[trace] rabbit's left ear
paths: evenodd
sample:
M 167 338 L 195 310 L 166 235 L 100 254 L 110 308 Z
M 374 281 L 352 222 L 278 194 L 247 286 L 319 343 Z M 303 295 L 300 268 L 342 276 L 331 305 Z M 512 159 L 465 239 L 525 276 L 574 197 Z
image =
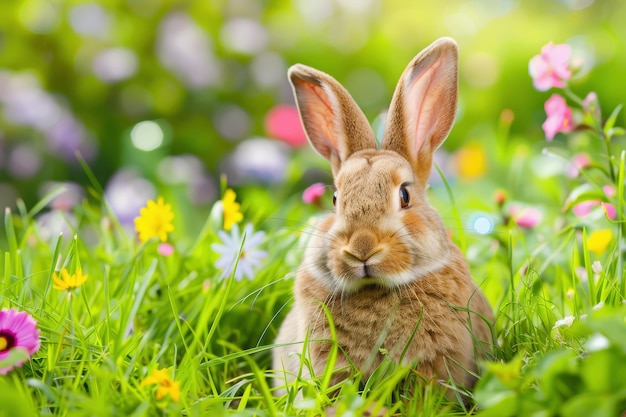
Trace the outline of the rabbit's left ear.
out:
M 449 38 L 441 38 L 419 53 L 407 66 L 398 83 L 389 110 L 383 140 L 383 149 L 395 150 L 410 161 L 421 184 L 425 187 L 431 171 L 433 153 L 444 141 L 452 127 L 454 121 L 457 105 L 458 77 L 458 54 L 456 42 Z

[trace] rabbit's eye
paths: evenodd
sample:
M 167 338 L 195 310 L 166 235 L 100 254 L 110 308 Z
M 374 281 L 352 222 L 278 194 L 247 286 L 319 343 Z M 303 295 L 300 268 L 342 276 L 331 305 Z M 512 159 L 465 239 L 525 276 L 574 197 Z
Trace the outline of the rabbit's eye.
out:
M 404 183 L 400 188 L 399 195 L 400 193 L 400 203 L 402 208 L 404 208 L 408 207 L 410 201 L 410 197 L 409 192 L 406 185 Z
M 333 194 L 333 200 L 332 198 L 333 206 L 336 206 L 337 196 L 337 192 L 336 190 Z

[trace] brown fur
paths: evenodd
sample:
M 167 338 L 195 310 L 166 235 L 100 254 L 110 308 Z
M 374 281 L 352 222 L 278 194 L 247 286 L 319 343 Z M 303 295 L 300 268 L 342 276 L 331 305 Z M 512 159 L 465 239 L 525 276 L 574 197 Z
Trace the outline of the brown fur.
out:
M 384 351 L 395 361 L 417 364 L 417 371 L 427 378 L 448 379 L 468 387 L 473 386 L 477 372 L 476 359 L 489 350 L 492 342 L 490 327 L 483 318 L 492 323 L 493 314 L 487 300 L 471 278 L 468 266 L 460 251 L 449 239 L 439 214 L 427 203 L 425 192 L 435 150 L 445 140 L 454 119 L 457 97 L 457 47 L 452 40 L 443 38 L 432 44 L 413 59 L 401 77 L 392 100 L 381 150 L 377 150 L 371 129 L 364 115 L 344 88 L 327 74 L 302 65 L 292 67 L 289 73 L 306 133 L 311 145 L 331 163 L 337 191 L 336 210 L 315 226 L 295 282 L 295 303 L 280 329 L 276 344 L 301 343 L 309 333 L 308 353 L 316 374 L 322 374 L 330 348 L 331 329 L 322 305 L 327 307 L 331 315 L 341 352 L 335 369 L 347 368 L 351 362 L 367 378 L 382 361 Z M 290 381 L 299 371 L 298 357 L 289 352 L 302 352 L 302 343 L 275 347 L 273 360 L 275 369 L 285 369 Z M 402 207 L 399 192 L 403 185 L 410 195 L 409 207 Z M 349 375 L 344 372 L 335 374 L 335 383 Z

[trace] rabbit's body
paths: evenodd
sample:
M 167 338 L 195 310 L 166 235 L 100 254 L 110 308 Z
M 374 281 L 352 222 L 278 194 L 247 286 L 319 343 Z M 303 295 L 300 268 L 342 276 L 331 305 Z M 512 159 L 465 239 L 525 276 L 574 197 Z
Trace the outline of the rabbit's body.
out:
M 328 75 L 304 66 L 291 67 L 290 75 L 307 135 L 314 148 L 331 162 L 336 186 L 336 210 L 316 224 L 296 278 L 294 306 L 282 325 L 276 344 L 301 343 L 308 337 L 308 351 L 315 374 L 321 374 L 327 362 L 333 330 L 340 350 L 335 369 L 349 369 L 350 362 L 367 378 L 387 355 L 396 362 L 417 363 L 418 371 L 427 378 L 450 378 L 461 385 L 472 386 L 477 372 L 476 358 L 490 350 L 491 334 L 488 322 L 494 320 L 490 306 L 471 278 L 467 264 L 460 251 L 449 238 L 439 214 L 426 201 L 426 182 L 430 171 L 433 152 L 445 138 L 452 124 L 456 107 L 456 44 L 445 38 L 418 55 L 402 76 L 390 108 L 382 150 L 377 148 L 367 121 L 345 90 Z M 296 376 L 300 367 L 298 356 L 289 352 L 303 352 L 301 344 L 278 346 L 274 351 L 274 368 L 287 370 L 288 380 Z M 323 306 L 327 308 L 332 318 L 332 329 Z M 336 381 L 349 376 L 337 372 Z M 406 106 L 407 97 L 416 108 Z

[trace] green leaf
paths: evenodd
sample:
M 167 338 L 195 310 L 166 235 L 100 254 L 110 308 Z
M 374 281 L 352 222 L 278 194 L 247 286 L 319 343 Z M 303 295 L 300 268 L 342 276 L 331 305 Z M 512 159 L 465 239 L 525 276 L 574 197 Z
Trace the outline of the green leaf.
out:
M 608 137 L 611 137 L 610 133 L 613 128 L 614 128 L 616 120 L 618 115 L 621 110 L 622 106 L 620 103 L 613 111 L 607 120 L 604 126 L 603 130 L 604 134 Z

